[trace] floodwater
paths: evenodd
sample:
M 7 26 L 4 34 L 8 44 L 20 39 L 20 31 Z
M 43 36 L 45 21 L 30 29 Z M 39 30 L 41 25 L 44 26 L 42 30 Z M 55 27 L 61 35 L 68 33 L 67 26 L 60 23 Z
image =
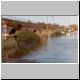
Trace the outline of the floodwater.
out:
M 37 51 L 33 51 L 31 54 L 21 58 L 23 60 L 27 60 L 34 61 L 38 63 L 77 63 L 78 61 L 78 32 L 75 32 L 71 33 L 66 34 L 68 35 L 63 36 L 53 37 L 48 39 L 46 43 L 43 47 L 38 49 Z
M 61 36 L 49 38 L 46 42 L 43 47 L 39 48 L 35 51 L 32 51 L 30 54 L 23 57 L 19 59 L 13 60 L 11 62 L 26 63 L 77 63 L 78 61 L 78 32 L 72 32 L 74 33 L 69 33 L 66 35 L 65 36 Z

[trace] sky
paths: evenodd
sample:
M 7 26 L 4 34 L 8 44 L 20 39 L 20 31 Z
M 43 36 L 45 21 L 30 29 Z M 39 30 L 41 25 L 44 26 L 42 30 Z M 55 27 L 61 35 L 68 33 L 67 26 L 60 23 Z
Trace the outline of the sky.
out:
M 53 24 L 54 23 L 67 26 L 71 24 L 78 24 L 78 16 L 3 16 L 1 17 L 6 18 L 16 20 L 26 21 L 31 20 L 33 22 L 42 22 L 49 23 Z

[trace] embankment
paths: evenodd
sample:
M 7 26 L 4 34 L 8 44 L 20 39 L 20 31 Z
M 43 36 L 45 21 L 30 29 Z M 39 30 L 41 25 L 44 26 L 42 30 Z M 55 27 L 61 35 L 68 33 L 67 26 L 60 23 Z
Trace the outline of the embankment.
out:
M 4 41 L 3 40 L 2 54 L 2 61 L 5 62 L 10 58 L 19 58 L 25 55 L 29 54 L 29 52 L 31 52 L 33 50 L 38 49 L 36 48 L 40 47 L 41 43 L 41 40 L 39 36 L 32 32 L 24 30 L 21 30 L 16 33 L 17 37 L 15 40 L 13 37 L 10 37 L 8 40 Z

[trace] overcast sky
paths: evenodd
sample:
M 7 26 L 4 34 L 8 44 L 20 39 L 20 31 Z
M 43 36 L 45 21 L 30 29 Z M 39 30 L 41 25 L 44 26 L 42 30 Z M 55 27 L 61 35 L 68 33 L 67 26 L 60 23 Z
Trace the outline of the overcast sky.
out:
M 67 25 L 74 24 L 78 24 L 78 16 L 2 16 L 2 17 L 16 20 L 20 20 L 24 21 L 31 20 L 33 22 L 39 22 L 52 23 L 53 24 L 54 23 L 62 25 Z

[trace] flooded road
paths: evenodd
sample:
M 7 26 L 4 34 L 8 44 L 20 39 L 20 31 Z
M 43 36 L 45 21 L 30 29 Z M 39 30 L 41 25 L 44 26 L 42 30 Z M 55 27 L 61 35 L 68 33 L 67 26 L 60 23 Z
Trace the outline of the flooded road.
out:
M 68 33 L 67 35 L 63 36 L 53 37 L 48 39 L 44 46 L 40 48 L 35 51 L 32 51 L 30 54 L 23 57 L 19 59 L 16 59 L 9 62 L 27 63 L 77 63 L 78 61 L 78 33 L 76 32 L 73 33 Z

